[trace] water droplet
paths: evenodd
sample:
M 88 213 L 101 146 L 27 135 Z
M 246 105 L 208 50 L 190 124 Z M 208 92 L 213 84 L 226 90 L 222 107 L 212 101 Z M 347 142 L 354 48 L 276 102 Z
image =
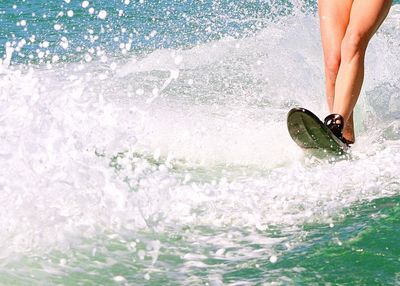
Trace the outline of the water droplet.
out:
M 43 41 L 45 42 L 42 42 L 40 46 L 44 48 L 48 48 L 49 46 L 49 42 L 47 41 Z
M 126 278 L 122 276 L 116 276 L 112 279 L 116 282 L 122 282 L 126 281 Z
M 276 263 L 278 259 L 277 256 L 273 255 L 272 255 L 269 260 L 270 260 L 271 263 Z
M 98 15 L 98 19 L 99 18 L 103 20 L 107 17 L 107 12 L 105 10 L 101 10 Z

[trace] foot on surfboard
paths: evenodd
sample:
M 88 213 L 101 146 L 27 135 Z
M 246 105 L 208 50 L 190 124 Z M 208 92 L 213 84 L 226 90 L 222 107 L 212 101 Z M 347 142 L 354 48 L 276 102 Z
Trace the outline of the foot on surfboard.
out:
M 289 111 L 287 118 L 287 124 L 289 133 L 293 140 L 303 149 L 313 151 L 322 151 L 332 153 L 337 155 L 341 155 L 346 153 L 348 146 L 342 139 L 342 132 L 343 128 L 335 115 L 327 117 L 327 124 L 325 124 L 314 114 L 310 111 L 304 108 L 294 108 Z
M 332 133 L 344 143 L 348 146 L 355 143 L 353 141 L 347 140 L 347 139 L 343 137 L 344 121 L 344 117 L 338 114 L 330 114 L 325 118 L 324 123 L 331 131 Z

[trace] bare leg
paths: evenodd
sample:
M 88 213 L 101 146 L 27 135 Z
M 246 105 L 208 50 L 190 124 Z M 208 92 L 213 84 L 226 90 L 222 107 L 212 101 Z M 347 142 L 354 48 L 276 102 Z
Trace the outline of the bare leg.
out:
M 353 120 L 353 112 L 352 112 L 349 118 L 345 124 L 343 131 L 343 136 L 347 141 L 352 142 L 354 143 L 355 141 L 354 121 Z
M 346 32 L 347 27 L 350 20 L 350 13 L 353 0 L 318 0 L 318 8 L 319 12 L 321 37 L 324 55 L 325 74 L 326 80 L 325 84 L 327 101 L 330 113 L 333 113 L 336 80 L 341 61 L 341 44 Z
M 329 111 L 331 113 L 333 113 L 334 100 L 335 96 L 335 87 L 338 73 L 341 62 L 341 49 L 342 41 L 345 35 L 350 19 L 351 8 L 354 0 L 318 0 L 318 6 L 320 22 L 322 43 L 324 55 L 325 76 L 326 80 L 325 85 L 325 90 Z M 351 115 L 344 129 L 344 137 L 351 141 L 354 141 L 353 117 Z
M 335 86 L 335 95 L 333 108 L 333 112 L 342 115 L 346 122 L 350 123 L 352 119 L 351 115 L 360 93 L 364 76 L 364 60 L 368 42 L 385 18 L 391 6 L 391 0 L 376 0 L 372 1 L 360 0 L 354 0 L 351 10 L 350 19 L 346 32 L 341 45 L 341 62 Z M 351 140 L 351 133 L 348 127 L 344 133 L 344 137 Z

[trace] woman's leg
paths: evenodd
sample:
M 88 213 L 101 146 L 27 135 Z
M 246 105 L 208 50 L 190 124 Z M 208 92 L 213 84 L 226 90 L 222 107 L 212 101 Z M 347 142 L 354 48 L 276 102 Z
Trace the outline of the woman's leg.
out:
M 350 19 L 341 47 L 341 63 L 336 81 L 334 102 L 333 107 L 333 112 L 342 115 L 347 123 L 351 119 L 351 115 L 360 93 L 364 76 L 364 62 L 365 54 L 368 42 L 385 18 L 391 6 L 391 0 L 354 0 L 351 10 Z M 347 140 L 349 136 L 345 131 L 344 136 Z
M 318 0 L 318 6 L 322 44 L 324 55 L 325 77 L 326 77 L 325 90 L 330 114 L 333 112 L 334 99 L 335 95 L 335 84 L 341 61 L 341 44 L 346 32 L 346 31 L 350 18 L 351 7 L 354 0 Z
M 318 7 L 320 22 L 320 27 L 322 43 L 324 55 L 325 77 L 325 90 L 329 111 L 331 113 L 333 113 L 336 80 L 341 61 L 341 45 L 347 29 L 350 19 L 351 8 L 354 0 L 318 0 Z M 353 117 L 351 115 L 344 129 L 344 134 L 348 140 L 354 141 Z

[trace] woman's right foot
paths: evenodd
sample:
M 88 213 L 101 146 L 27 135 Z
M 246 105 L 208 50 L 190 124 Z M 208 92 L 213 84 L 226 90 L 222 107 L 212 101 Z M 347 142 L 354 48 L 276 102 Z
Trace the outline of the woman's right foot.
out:
M 343 136 L 344 122 L 344 117 L 338 114 L 330 114 L 325 118 L 324 123 L 332 132 L 337 138 L 347 145 L 353 144 L 354 140 L 352 141 L 347 139 Z

